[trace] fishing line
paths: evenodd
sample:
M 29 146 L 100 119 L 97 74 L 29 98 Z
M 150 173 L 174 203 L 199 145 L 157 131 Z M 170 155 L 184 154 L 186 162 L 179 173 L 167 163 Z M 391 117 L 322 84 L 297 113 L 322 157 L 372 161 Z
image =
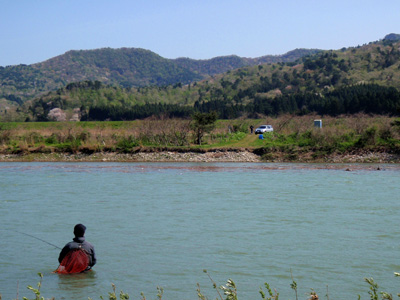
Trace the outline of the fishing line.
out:
M 41 241 L 52 246 L 57 248 L 61 250 L 62 248 L 59 247 L 53 244 L 42 239 L 32 235 L 22 232 L 15 230 L 14 230 L 15 232 L 31 237 Z

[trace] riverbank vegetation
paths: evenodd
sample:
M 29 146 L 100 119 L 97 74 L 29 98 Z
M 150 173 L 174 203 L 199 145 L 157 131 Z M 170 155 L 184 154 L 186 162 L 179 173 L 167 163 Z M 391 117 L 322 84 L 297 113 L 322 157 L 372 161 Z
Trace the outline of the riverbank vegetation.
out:
M 204 152 L 217 150 L 234 151 L 246 150 L 256 154 L 266 161 L 295 161 L 306 157 L 308 161 L 317 161 L 327 156 L 339 154 L 374 152 L 400 154 L 400 120 L 394 117 L 357 114 L 349 116 L 323 117 L 316 115 L 297 116 L 287 114 L 275 118 L 251 119 L 216 120 L 214 114 L 201 129 L 197 119 L 159 119 L 151 118 L 144 120 L 117 122 L 14 122 L 0 123 L 0 153 L 25 155 L 35 153 L 78 153 L 89 154 L 105 152 L 126 153 L 168 151 L 187 152 Z M 262 124 L 271 124 L 275 131 L 263 134 L 263 140 L 257 135 L 250 133 L 250 125 L 256 127 Z M 322 119 L 322 128 L 314 127 L 314 119 Z
M 217 300 L 238 300 L 238 290 L 236 284 L 232 279 L 228 279 L 224 285 L 219 285 L 215 282 L 207 271 L 206 269 L 202 271 L 207 274 L 215 290 L 216 290 Z M 393 300 L 393 294 L 383 291 L 379 291 L 379 285 L 375 282 L 373 278 L 364 278 L 364 280 L 368 285 L 368 295 L 371 300 Z M 266 281 L 264 287 L 260 287 L 259 292 L 262 300 L 279 300 L 279 292 L 271 287 Z M 116 285 L 111 283 L 112 288 L 112 292 L 108 292 L 108 300 L 126 300 L 130 299 L 129 294 L 122 292 L 124 291 L 117 292 Z M 35 298 L 31 300 L 46 300 L 41 294 L 41 290 L 43 278 L 43 273 L 38 273 L 40 280 L 36 287 L 28 286 L 27 288 L 34 293 Z M 323 292 L 325 296 L 319 296 L 317 292 L 313 288 L 306 296 L 308 300 L 318 300 L 324 298 L 329 299 L 329 290 L 327 285 L 326 291 Z M 299 299 L 297 282 L 294 280 L 293 275 L 291 275 L 292 281 L 289 286 L 293 291 L 295 299 Z M 203 300 L 212 299 L 202 293 L 199 283 L 197 283 L 197 289 L 196 289 L 198 300 Z M 157 285 L 157 299 L 162 300 L 164 292 L 163 288 Z M 146 296 L 141 292 L 141 300 L 146 300 Z M 399 277 L 400 273 L 395 272 L 394 276 Z M 26 297 L 23 297 L 23 300 L 30 300 Z M 361 295 L 358 295 L 358 299 L 361 300 Z M 105 299 L 102 295 L 99 299 Z M 17 291 L 17 300 L 18 298 L 19 291 Z M 400 298 L 400 293 L 396 295 Z M 0 300 L 2 299 L 1 294 L 0 295 Z M 55 300 L 54 296 L 51 300 Z M 93 298 L 88 297 L 89 300 Z

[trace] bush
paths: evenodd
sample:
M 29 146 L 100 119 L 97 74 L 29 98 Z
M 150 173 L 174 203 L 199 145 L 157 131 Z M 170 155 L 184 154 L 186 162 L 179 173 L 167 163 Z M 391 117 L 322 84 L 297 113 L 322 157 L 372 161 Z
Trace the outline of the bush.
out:
M 7 130 L 1 130 L 0 133 L 0 143 L 8 143 L 11 139 L 11 131 Z
M 120 139 L 116 145 L 117 150 L 125 153 L 133 151 L 132 150 L 132 149 L 140 145 L 139 144 L 138 140 L 135 137 L 131 136 L 127 136 L 129 137 L 124 137 L 120 138 Z
M 52 134 L 48 137 L 45 139 L 45 143 L 51 145 L 57 144 L 60 143 L 60 139 L 61 140 L 59 135 L 54 133 Z
M 56 145 L 56 148 L 61 152 L 75 153 L 78 152 L 79 148 L 81 145 L 81 141 L 79 140 L 73 140 L 75 141 L 70 141 L 66 142 Z
M 355 146 L 359 148 L 363 148 L 367 146 L 374 145 L 375 145 L 376 141 L 377 129 L 374 125 L 373 127 L 368 128 L 361 136 L 355 144 Z
M 29 144 L 33 144 L 40 143 L 44 141 L 44 137 L 40 134 L 36 132 L 30 132 L 26 137 L 26 139 Z
M 90 132 L 86 131 L 81 132 L 79 135 L 78 133 L 77 139 L 81 140 L 82 141 L 87 141 L 91 136 Z

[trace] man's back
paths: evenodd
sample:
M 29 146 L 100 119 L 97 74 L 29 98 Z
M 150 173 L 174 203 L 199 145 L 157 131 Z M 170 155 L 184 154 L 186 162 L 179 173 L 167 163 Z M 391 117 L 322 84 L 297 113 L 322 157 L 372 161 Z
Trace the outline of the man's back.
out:
M 96 257 L 94 247 L 92 244 L 86 241 L 84 236 L 86 228 L 83 224 L 77 224 L 74 228 L 74 236 L 73 241 L 66 244 L 61 251 L 58 260 L 60 265 L 56 272 L 61 273 L 73 273 L 82 272 L 90 269 L 95 265 L 97 260 Z
M 61 251 L 58 260 L 60 264 L 64 258 L 69 252 L 80 248 L 86 251 L 88 255 L 89 259 L 89 266 L 91 267 L 95 265 L 96 263 L 96 257 L 94 249 L 94 246 L 90 243 L 86 241 L 84 237 L 75 237 L 72 242 L 67 243 Z

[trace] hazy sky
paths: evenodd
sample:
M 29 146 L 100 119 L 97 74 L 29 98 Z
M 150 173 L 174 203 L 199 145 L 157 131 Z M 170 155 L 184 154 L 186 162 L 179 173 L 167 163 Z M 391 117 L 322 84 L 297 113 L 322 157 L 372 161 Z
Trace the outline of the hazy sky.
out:
M 257 57 L 270 54 L 283 54 L 296 48 L 340 49 L 340 48 L 360 45 L 383 38 L 387 33 L 400 33 L 400 0 L 338 0 L 334 1 L 316 0 L 156 0 L 0 0 L 0 66 L 37 63 L 62 54 L 69 50 L 131 47 L 148 49 L 166 58 L 188 57 L 196 59 L 206 59 L 218 56 L 234 54 L 245 57 Z

